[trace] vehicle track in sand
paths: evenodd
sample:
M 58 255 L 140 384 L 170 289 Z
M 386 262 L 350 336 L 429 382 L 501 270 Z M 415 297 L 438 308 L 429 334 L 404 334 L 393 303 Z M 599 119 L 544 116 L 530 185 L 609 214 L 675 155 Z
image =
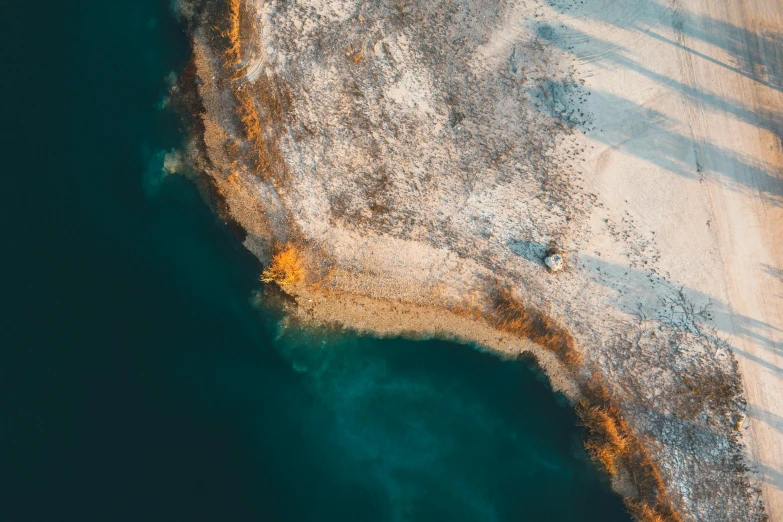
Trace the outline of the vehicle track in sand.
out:
M 764 501 L 772 521 L 783 520 L 783 401 L 783 279 L 765 270 L 764 266 L 783 267 L 783 200 L 763 196 L 770 192 L 777 194 L 783 186 L 783 159 L 778 136 L 765 131 L 757 121 L 752 130 L 725 114 L 710 114 L 708 108 L 695 97 L 692 110 L 687 112 L 687 122 L 706 143 L 720 142 L 731 136 L 742 142 L 749 140 L 747 153 L 771 166 L 770 178 L 761 179 L 752 169 L 730 168 L 713 155 L 714 147 L 699 147 L 698 156 L 702 165 L 723 169 L 744 191 L 730 190 L 718 183 L 705 183 L 705 190 L 716 225 L 715 235 L 724 268 L 733 331 L 739 332 L 750 317 L 754 324 L 751 333 L 734 334 L 734 345 L 740 361 L 749 407 L 751 459 L 763 482 Z M 716 35 L 715 47 L 730 48 L 725 42 L 739 42 L 738 48 L 752 54 L 749 70 L 743 72 L 719 65 L 685 49 L 697 48 L 701 44 L 686 33 L 680 37 L 684 47 L 677 51 L 684 82 L 696 89 L 711 89 L 724 98 L 738 95 L 743 104 L 753 112 L 768 110 L 779 113 L 783 108 L 783 96 L 774 87 L 774 79 L 758 77 L 758 70 L 781 71 L 780 55 L 754 52 L 759 46 L 754 18 L 763 17 L 781 34 L 781 6 L 777 1 L 762 0 L 722 3 L 702 1 L 695 8 L 702 16 L 692 18 L 704 24 L 701 33 L 711 34 L 710 20 L 722 20 L 725 33 Z
M 598 194 L 632 213 L 643 228 L 655 233 L 662 250 L 661 272 L 671 274 L 673 281 L 720 304 L 723 311 L 716 318 L 717 328 L 726 335 L 739 360 L 749 406 L 747 439 L 751 452 L 751 462 L 763 484 L 763 499 L 772 521 L 783 521 L 783 275 L 783 150 L 781 144 L 783 112 L 783 7 L 778 0 L 683 0 L 667 3 L 627 1 L 584 3 L 582 7 L 562 10 L 561 47 L 573 51 L 576 60 L 589 71 L 587 87 L 592 90 L 591 107 L 601 130 L 589 134 L 599 145 L 587 170 L 594 175 Z M 637 185 L 645 185 L 645 192 L 640 194 Z

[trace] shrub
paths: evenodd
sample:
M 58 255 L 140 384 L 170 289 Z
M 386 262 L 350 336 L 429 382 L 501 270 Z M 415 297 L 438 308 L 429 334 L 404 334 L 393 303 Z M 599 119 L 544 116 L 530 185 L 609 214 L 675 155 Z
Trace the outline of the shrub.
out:
M 646 504 L 640 504 L 632 507 L 632 511 L 636 518 L 640 522 L 667 522 L 667 520 L 660 514 L 652 508 Z
M 491 290 L 489 305 L 489 320 L 499 330 L 530 339 L 545 348 L 554 352 L 576 380 L 584 398 L 577 408 L 577 412 L 588 432 L 585 442 L 585 447 L 591 457 L 597 461 L 613 476 L 624 470 L 629 473 L 628 480 L 638 488 L 638 493 L 625 500 L 635 519 L 641 522 L 681 522 L 679 515 L 675 512 L 659 470 L 648 454 L 638 437 L 623 418 L 610 393 L 595 371 L 589 376 L 585 374 L 581 356 L 576 349 L 573 337 L 553 319 L 540 311 L 527 307 L 512 295 L 511 291 L 496 287 Z
M 499 330 L 525 337 L 554 352 L 562 363 L 571 368 L 581 364 L 581 357 L 575 348 L 575 344 L 571 335 L 562 328 L 552 319 L 542 312 L 528 308 L 518 300 L 512 296 L 509 290 L 498 290 L 493 292 L 491 303 L 492 310 L 496 325 Z
M 228 39 L 229 43 L 225 56 L 226 62 L 230 65 L 235 65 L 239 63 L 241 59 L 240 42 L 240 4 L 241 0 L 228 0 L 228 19 L 229 25 L 228 29 L 221 34 Z
M 578 412 L 583 423 L 589 431 L 589 436 L 584 445 L 592 457 L 600 462 L 610 475 L 615 475 L 618 469 L 617 459 L 625 454 L 629 450 L 630 439 L 622 422 L 618 420 L 618 416 L 613 408 L 609 407 L 589 406 L 582 404 Z
M 260 280 L 266 283 L 274 282 L 282 287 L 295 284 L 301 281 L 306 274 L 301 255 L 297 248 L 293 246 L 288 246 L 283 250 L 274 255 L 270 266 L 263 271 Z

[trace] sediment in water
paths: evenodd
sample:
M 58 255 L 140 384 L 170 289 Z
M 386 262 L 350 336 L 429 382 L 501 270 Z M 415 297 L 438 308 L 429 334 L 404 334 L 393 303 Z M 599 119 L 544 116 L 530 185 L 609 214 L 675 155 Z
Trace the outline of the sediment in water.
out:
M 739 475 L 717 481 L 715 498 L 693 496 L 693 492 L 720 475 L 695 476 L 666 449 L 676 441 L 662 440 L 662 430 L 694 423 L 693 419 L 667 419 L 660 428 L 643 412 L 650 389 L 616 370 L 655 371 L 669 362 L 638 357 L 629 363 L 626 346 L 668 350 L 668 342 L 711 343 L 720 351 L 717 340 L 700 338 L 669 324 L 642 332 L 623 315 L 600 306 L 601 289 L 582 278 L 572 257 L 569 269 L 558 275 L 543 272 L 537 258 L 554 244 L 575 250 L 595 199 L 580 189 L 567 161 L 556 153 L 574 130 L 574 122 L 562 116 L 552 98 L 565 99 L 580 88 L 574 77 L 557 71 L 556 56 L 537 48 L 525 67 L 512 65 L 513 73 L 486 72 L 505 98 L 528 97 L 509 138 L 503 135 L 508 119 L 474 108 L 489 103 L 479 89 L 467 103 L 420 69 L 454 66 L 424 62 L 411 46 L 406 24 L 415 24 L 416 9 L 377 18 L 376 42 L 367 42 L 366 19 L 378 14 L 370 8 L 352 13 L 353 27 L 338 13 L 302 16 L 324 33 L 314 38 L 319 48 L 300 50 L 325 64 L 314 73 L 301 63 L 285 68 L 295 49 L 276 50 L 266 22 L 284 16 L 260 4 L 233 0 L 181 4 L 189 22 L 193 51 L 190 111 L 198 111 L 191 150 L 195 169 L 205 173 L 223 213 L 244 231 L 244 245 L 267 265 L 276 253 L 295 249 L 303 267 L 299 279 L 282 281 L 292 317 L 317 324 L 336 324 L 377 335 L 434 336 L 472 343 L 510 357 L 533 353 L 554 385 L 574 402 L 590 434 L 587 449 L 613 476 L 613 482 L 638 520 L 696 520 L 711 510 L 728 510 L 744 520 L 762 519 L 763 512 L 739 462 Z M 717 359 L 703 363 L 727 384 L 719 406 L 709 407 L 692 388 L 688 397 L 706 415 L 698 422 L 735 424 L 743 406 L 734 368 Z M 741 440 L 726 427 L 716 423 L 716 439 L 733 458 L 742 454 Z M 456 176 L 446 181 L 431 178 L 418 162 L 423 151 L 435 158 L 428 167 Z M 340 108 L 338 116 L 320 113 L 308 91 L 322 92 L 324 110 Z M 666 411 L 677 410 L 681 385 L 671 384 Z M 492 204 L 495 197 L 510 205 L 525 202 L 526 216 Z M 475 77 L 460 85 L 496 89 L 490 80 Z M 526 238 L 497 242 L 496 235 L 511 228 Z M 390 67 L 398 72 L 386 83 L 372 84 L 372 74 L 385 75 Z M 468 218 L 448 212 L 454 198 L 467 208 Z M 334 169 L 348 166 L 357 170 L 322 176 L 321 164 Z M 442 148 L 422 149 L 419 142 L 439 140 L 449 141 Z M 706 467 L 712 465 L 708 447 L 694 458 Z M 318 26 L 322 17 L 345 24 L 337 29 Z M 283 36 L 296 25 L 274 26 Z M 398 118 L 384 114 L 385 110 L 399 110 Z M 333 95 L 319 81 L 341 91 Z M 322 151 L 312 157 L 306 154 L 316 146 Z M 512 148 L 523 139 L 525 150 Z M 280 51 L 276 61 L 265 54 Z M 367 101 L 374 92 L 382 101 Z

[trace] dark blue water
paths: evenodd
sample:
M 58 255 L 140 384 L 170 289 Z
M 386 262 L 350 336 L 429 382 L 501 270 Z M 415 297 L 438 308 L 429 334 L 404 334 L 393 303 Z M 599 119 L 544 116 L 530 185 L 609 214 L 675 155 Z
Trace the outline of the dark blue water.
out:
M 178 117 L 157 109 L 166 92 L 164 76 L 183 67 L 188 55 L 188 39 L 170 15 L 167 2 L 155 0 L 65 2 L 5 0 L 0 18 L 2 118 L 2 286 L 0 318 L 0 522 L 242 521 L 628 521 L 620 500 L 609 492 L 605 480 L 585 458 L 575 416 L 526 362 L 504 362 L 464 346 L 434 341 L 381 340 L 281 330 L 270 313 L 251 305 L 260 267 L 202 201 L 192 183 L 175 176 L 150 184 L 159 169 L 158 154 L 183 142 Z

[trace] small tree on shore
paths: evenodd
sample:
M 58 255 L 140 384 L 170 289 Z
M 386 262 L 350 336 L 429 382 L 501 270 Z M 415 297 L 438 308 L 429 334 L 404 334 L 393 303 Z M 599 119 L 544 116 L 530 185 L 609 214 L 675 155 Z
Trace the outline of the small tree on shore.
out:
M 271 264 L 262 273 L 260 279 L 262 282 L 269 283 L 273 282 L 283 287 L 297 283 L 303 279 L 306 272 L 302 260 L 301 255 L 296 247 L 292 246 L 288 247 L 274 255 Z

